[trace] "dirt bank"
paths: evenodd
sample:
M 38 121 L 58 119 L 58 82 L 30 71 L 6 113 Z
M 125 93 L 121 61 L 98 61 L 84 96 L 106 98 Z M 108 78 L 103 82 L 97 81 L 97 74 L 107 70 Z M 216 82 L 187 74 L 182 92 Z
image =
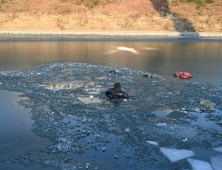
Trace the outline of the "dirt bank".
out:
M 52 30 L 80 30 L 91 31 L 89 30 L 98 31 L 176 31 L 181 32 L 185 31 L 200 32 L 222 32 L 222 0 L 46 0 L 48 1 L 40 0 L 0 0 L 0 29 L 29 29 Z

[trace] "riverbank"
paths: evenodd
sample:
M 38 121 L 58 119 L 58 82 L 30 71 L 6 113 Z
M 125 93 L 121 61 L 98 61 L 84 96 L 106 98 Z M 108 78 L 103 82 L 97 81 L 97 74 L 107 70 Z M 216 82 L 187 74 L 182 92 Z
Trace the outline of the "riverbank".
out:
M 188 0 L 110 0 L 71 0 L 51 0 L 47 1 L 39 0 L 4 0 L 0 1 L 0 30 L 6 29 L 27 30 L 58 30 L 65 31 L 71 30 L 82 31 L 96 31 L 100 32 L 109 31 L 146 31 L 189 32 L 222 32 L 222 4 L 221 0 L 195 0 L 191 2 Z
M 9 30 L 5 29 L 7 30 L 0 30 L 0 34 L 4 34 L 17 35 L 21 34 L 22 35 L 85 35 L 112 36 L 186 36 L 205 37 L 222 37 L 222 32 L 184 32 L 164 31 L 86 31 L 62 30 Z

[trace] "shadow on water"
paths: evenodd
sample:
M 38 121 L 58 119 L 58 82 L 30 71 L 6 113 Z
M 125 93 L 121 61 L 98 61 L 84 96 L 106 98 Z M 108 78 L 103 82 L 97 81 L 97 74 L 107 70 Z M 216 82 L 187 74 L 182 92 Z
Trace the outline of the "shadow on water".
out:
M 164 18 L 165 18 L 169 17 L 174 24 L 174 27 L 176 31 L 181 32 L 196 32 L 195 28 L 189 20 L 190 19 L 184 18 L 176 17 L 175 14 L 174 16 L 170 10 L 170 5 L 167 1 L 161 0 L 150 0 L 150 2 L 152 2 L 154 9 L 159 12 L 159 15 Z M 199 33 L 195 33 L 195 36 L 199 36 Z

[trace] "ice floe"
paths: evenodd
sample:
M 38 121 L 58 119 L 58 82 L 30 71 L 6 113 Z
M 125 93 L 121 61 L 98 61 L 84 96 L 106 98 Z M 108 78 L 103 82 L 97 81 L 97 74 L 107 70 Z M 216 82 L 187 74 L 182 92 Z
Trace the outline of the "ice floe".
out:
M 157 146 L 158 146 L 158 143 L 154 141 L 147 141 L 147 143 Z
M 222 147 L 216 147 L 212 149 L 214 149 L 214 150 L 222 153 Z
M 194 156 L 194 152 L 193 151 L 181 149 L 181 150 L 170 148 L 161 147 L 160 150 L 171 162 L 175 162 L 180 160 L 183 159 L 193 156 Z
M 199 160 L 188 158 L 187 160 L 191 166 L 193 170 L 213 170 L 213 169 L 209 162 Z
M 91 104 L 100 103 L 103 101 L 101 99 L 90 96 L 91 97 L 78 97 L 78 101 L 79 99 L 82 103 L 87 104 Z
M 221 155 L 219 156 L 211 156 L 210 158 L 212 166 L 214 170 L 221 170 L 222 168 L 222 156 Z

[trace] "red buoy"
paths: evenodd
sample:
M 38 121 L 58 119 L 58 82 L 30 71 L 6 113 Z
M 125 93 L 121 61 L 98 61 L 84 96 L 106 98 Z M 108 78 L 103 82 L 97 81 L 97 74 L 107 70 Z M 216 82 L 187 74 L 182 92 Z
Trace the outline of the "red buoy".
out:
M 188 79 L 192 77 L 192 75 L 188 72 L 176 72 L 175 71 L 174 76 L 179 77 L 184 79 Z

